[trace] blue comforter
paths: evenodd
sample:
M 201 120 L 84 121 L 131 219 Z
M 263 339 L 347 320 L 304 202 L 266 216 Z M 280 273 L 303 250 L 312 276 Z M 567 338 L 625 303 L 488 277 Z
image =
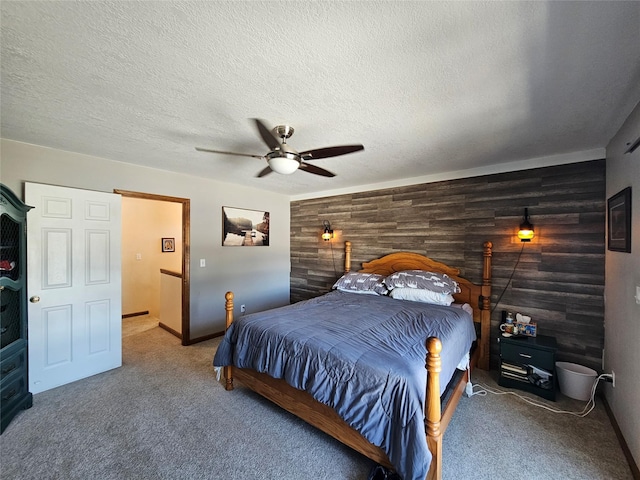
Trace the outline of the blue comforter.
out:
M 355 294 L 334 291 L 320 297 L 283 307 L 238 318 L 234 321 L 217 350 L 213 362 L 215 366 L 233 365 L 266 373 L 310 394 L 317 400 L 331 407 L 349 424 L 373 444 L 382 448 L 404 480 L 425 480 L 432 456 L 427 447 L 423 408 L 426 396 L 425 341 L 430 336 L 437 336 L 442 342 L 441 393 L 476 336 L 471 316 L 461 308 L 438 306 L 380 296 Z

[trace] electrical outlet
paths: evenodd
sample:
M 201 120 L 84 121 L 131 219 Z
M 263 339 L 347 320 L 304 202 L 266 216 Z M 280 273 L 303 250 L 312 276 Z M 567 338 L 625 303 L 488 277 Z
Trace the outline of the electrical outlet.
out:
M 142 257 L 141 253 L 136 253 L 136 260 L 141 260 L 142 258 Z
M 246 311 L 246 305 L 242 304 L 240 307 L 240 309 L 241 313 L 245 313 Z

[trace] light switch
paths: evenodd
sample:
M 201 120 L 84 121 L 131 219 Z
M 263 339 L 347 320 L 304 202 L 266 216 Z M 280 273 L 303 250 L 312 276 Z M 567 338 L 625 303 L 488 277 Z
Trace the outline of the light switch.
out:
M 635 298 L 636 304 L 640 304 L 640 286 L 636 286 L 636 294 L 634 298 Z
M 204 267 L 206 266 L 206 262 L 205 259 L 200 259 L 200 267 Z

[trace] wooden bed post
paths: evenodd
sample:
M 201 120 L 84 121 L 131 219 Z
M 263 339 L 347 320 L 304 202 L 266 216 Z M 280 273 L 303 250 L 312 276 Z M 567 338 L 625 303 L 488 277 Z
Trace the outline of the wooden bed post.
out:
M 233 292 L 230 291 L 225 294 L 226 328 L 226 331 L 230 327 L 233 321 L 233 311 L 234 305 L 233 300 L 234 296 Z M 225 389 L 229 391 L 234 389 L 233 382 L 233 377 L 232 366 L 224 366 L 225 385 Z
M 350 241 L 345 241 L 345 258 L 344 273 L 349 273 L 351 268 L 351 253 L 352 249 L 351 245 L 352 245 Z
M 440 429 L 441 412 L 440 393 L 440 382 L 439 375 L 441 371 L 441 360 L 440 353 L 442 349 L 442 342 L 436 337 L 429 337 L 426 344 L 428 353 L 426 361 L 427 374 L 426 421 L 427 444 L 429 449 L 432 454 L 432 460 L 427 478 L 429 479 L 440 480 L 442 475 L 442 433 Z
M 480 307 L 481 309 L 481 330 L 480 355 L 478 363 L 479 368 L 485 370 L 489 370 L 490 358 L 490 340 L 491 312 L 491 280 L 492 272 L 491 268 L 492 252 L 492 242 L 486 241 L 483 245 L 483 268 L 481 292 L 482 299 Z

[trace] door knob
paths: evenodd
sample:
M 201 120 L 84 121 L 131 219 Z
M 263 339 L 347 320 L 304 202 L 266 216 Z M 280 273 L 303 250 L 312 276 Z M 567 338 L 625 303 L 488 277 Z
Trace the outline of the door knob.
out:
M 38 296 L 33 296 L 30 298 L 30 302 L 33 303 L 38 303 L 40 301 L 40 297 Z

